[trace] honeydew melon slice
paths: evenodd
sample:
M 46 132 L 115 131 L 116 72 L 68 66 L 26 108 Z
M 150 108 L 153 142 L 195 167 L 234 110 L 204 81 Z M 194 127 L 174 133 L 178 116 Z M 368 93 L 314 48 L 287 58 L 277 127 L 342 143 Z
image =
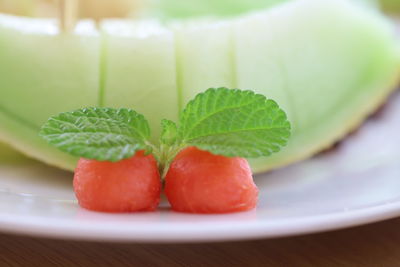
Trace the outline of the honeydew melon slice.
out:
M 130 106 L 150 116 L 152 129 L 160 129 L 156 117 L 176 117 L 176 111 L 198 92 L 214 86 L 224 86 L 255 90 L 275 100 L 286 110 L 293 125 L 293 137 L 288 147 L 271 158 L 252 161 L 255 172 L 275 168 L 305 158 L 329 146 L 361 123 L 366 116 L 382 103 L 393 88 L 399 72 L 399 56 L 398 45 L 394 39 L 391 26 L 379 15 L 343 0 L 328 1 L 312 0 L 298 0 L 267 10 L 235 18 L 204 22 L 176 22 L 169 29 L 146 21 L 126 22 L 125 26 L 116 26 L 110 21 L 102 24 L 103 35 L 92 41 L 93 50 L 80 54 L 83 66 L 87 63 L 87 55 L 98 54 L 89 60 L 96 66 L 98 82 L 94 87 L 99 89 L 100 95 L 98 104 L 109 106 Z M 57 105 L 50 104 L 49 115 L 44 112 L 21 112 L 15 106 L 0 113 L 3 137 L 23 151 L 42 160 L 61 167 L 72 169 L 74 160 L 52 149 L 37 138 L 37 123 L 58 112 L 95 104 L 91 102 L 75 104 L 76 95 Z M 51 68 L 57 60 L 48 61 L 48 69 L 40 77 L 50 77 L 52 81 L 57 79 L 72 90 L 85 87 L 86 82 L 75 78 L 77 70 L 69 64 L 63 73 Z M 81 42 L 71 41 L 78 50 L 88 37 L 83 36 Z M 63 55 L 61 51 L 54 58 L 74 57 L 69 53 Z M 25 70 L 24 76 L 31 77 L 33 68 Z M 32 53 L 37 51 L 30 49 L 28 37 L 25 49 Z M 4 90 L 4 82 L 0 79 L 0 88 L 6 92 L 14 90 Z M 10 61 L 9 55 L 0 55 L 0 61 L 3 62 L 3 57 Z M 103 45 L 101 53 L 98 47 L 101 38 Z M 45 102 L 39 102 L 42 108 L 47 108 Z M 44 90 L 36 86 L 31 90 Z M 3 31 L 0 26 L 0 43 Z M 23 26 L 15 30 L 23 32 Z M 75 75 L 64 77 L 65 73 Z
M 175 46 L 172 32 L 154 21 L 130 22 L 118 20 L 107 20 L 102 23 L 103 41 L 104 48 L 103 53 L 104 61 L 102 71 L 103 82 L 102 86 L 103 93 L 101 97 L 105 107 L 125 107 L 132 108 L 145 115 L 152 126 L 152 135 L 154 141 L 158 140 L 161 125 L 160 121 L 164 118 L 176 120 L 178 116 L 178 102 L 176 81 Z
M 77 25 L 75 32 L 68 34 L 59 34 L 56 20 L 20 18 L 4 15 L 0 15 L 0 124 L 2 129 L 1 136 L 6 142 L 30 155 L 57 166 L 73 168 L 75 159 L 57 151 L 41 140 L 38 134 L 40 127 L 46 120 L 50 116 L 67 110 L 71 110 L 86 106 L 96 106 L 98 102 L 99 78 L 99 38 L 93 24 L 88 21 L 83 21 Z
M 274 99 L 284 107 L 293 125 L 292 137 L 287 147 L 281 152 L 267 159 L 258 159 L 251 162 L 255 171 L 262 171 L 281 166 L 312 155 L 330 146 L 354 128 L 381 104 L 395 86 L 399 73 L 399 48 L 394 38 L 393 31 L 388 23 L 369 9 L 364 9 L 340 0 L 334 1 L 301 0 L 272 9 L 268 15 L 259 14 L 239 20 L 235 27 L 235 35 L 237 54 L 238 88 L 251 88 Z M 285 96 L 279 94 L 284 92 Z
M 399 73 L 400 65 L 399 48 L 394 37 L 393 29 L 386 20 L 370 9 L 344 0 L 331 1 L 309 0 L 297 0 L 268 10 L 225 22 L 225 35 L 211 34 L 218 30 L 217 23 L 205 27 L 201 25 L 187 33 L 181 33 L 176 43 L 180 54 L 178 60 L 184 62 L 181 67 L 180 78 L 183 83 L 183 101 L 190 99 L 201 89 L 226 84 L 243 89 L 252 89 L 277 101 L 287 113 L 293 127 L 293 134 L 288 146 L 281 152 L 270 157 L 250 161 L 255 172 L 270 170 L 310 156 L 330 146 L 358 125 L 374 110 L 381 104 L 395 86 Z M 233 61 L 235 68 L 233 72 L 226 68 L 224 73 L 222 66 L 232 66 Z M 232 40 L 224 43 L 220 40 Z

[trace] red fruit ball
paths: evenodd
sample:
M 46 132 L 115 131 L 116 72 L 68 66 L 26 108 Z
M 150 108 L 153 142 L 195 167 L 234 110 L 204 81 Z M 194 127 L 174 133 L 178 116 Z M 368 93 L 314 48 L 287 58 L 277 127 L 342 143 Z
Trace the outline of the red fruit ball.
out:
M 156 161 L 152 155 L 145 156 L 143 151 L 138 151 L 135 156 L 118 162 L 96 161 L 97 160 L 80 159 L 76 168 L 73 182 L 74 190 L 80 206 L 89 210 L 105 212 L 122 212 L 151 211 L 155 210 L 159 204 L 161 187 L 160 177 Z
M 181 212 L 196 213 L 226 213 L 244 211 L 250 210 L 256 207 L 258 195 L 258 190 L 253 181 L 252 173 L 249 165 L 246 159 L 236 157 L 232 158 L 216 155 L 209 152 L 200 150 L 195 147 L 189 147 L 180 152 L 173 161 L 167 173 L 165 180 L 165 192 L 173 210 Z

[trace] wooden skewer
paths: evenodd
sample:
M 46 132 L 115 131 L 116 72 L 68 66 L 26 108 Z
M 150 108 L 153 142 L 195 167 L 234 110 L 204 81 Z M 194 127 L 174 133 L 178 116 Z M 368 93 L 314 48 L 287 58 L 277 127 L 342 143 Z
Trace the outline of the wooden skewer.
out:
M 72 32 L 75 27 L 77 21 L 78 13 L 78 0 L 58 0 L 59 2 L 59 23 L 60 31 L 64 33 Z

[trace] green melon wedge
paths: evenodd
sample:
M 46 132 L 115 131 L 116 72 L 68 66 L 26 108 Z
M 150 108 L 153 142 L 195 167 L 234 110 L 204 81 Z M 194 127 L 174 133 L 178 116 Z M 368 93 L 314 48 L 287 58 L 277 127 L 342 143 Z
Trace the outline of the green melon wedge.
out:
M 77 27 L 75 32 L 70 34 L 59 34 L 56 21 L 51 20 L 22 18 L 0 15 L 0 124 L 2 129 L 0 136 L 4 141 L 23 152 L 50 164 L 71 169 L 75 166 L 76 159 L 58 151 L 47 144 L 38 136 L 40 126 L 46 121 L 48 117 L 63 111 L 71 110 L 86 106 L 94 106 L 98 105 L 99 75 L 99 37 L 92 23 L 84 20 Z
M 273 98 L 283 105 L 293 125 L 292 137 L 287 147 L 281 152 L 269 158 L 252 161 L 252 166 L 256 172 L 283 166 L 312 155 L 331 146 L 355 128 L 385 100 L 396 85 L 399 74 L 399 48 L 394 37 L 393 30 L 386 20 L 379 16 L 370 9 L 364 9 L 344 1 L 299 0 L 272 10 L 265 16 L 261 14 L 242 19 L 236 25 L 236 33 L 238 88 L 250 88 Z M 276 93 L 275 91 L 285 92 L 285 96 Z
M 297 0 L 262 12 L 256 13 L 237 19 L 190 28 L 189 33 L 182 31 L 178 32 L 179 62 L 180 76 L 183 86 L 183 104 L 204 88 L 219 86 L 223 84 L 233 87 L 255 90 L 277 101 L 287 113 L 293 127 L 293 134 L 288 146 L 281 152 L 267 158 L 251 160 L 253 171 L 258 172 L 273 169 L 311 156 L 335 143 L 356 127 L 385 100 L 398 81 L 400 64 L 399 48 L 391 25 L 382 17 L 369 8 L 360 6 L 347 1 Z M 221 27 L 225 27 L 224 34 L 215 34 Z M 234 71 L 223 67 L 235 65 Z
M 93 29 L 84 34 L 46 34 L 46 30 L 55 28 L 46 22 L 27 33 L 26 29 L 35 21 L 5 16 L 0 21 L 0 137 L 28 155 L 62 168 L 73 169 L 75 159 L 59 152 L 44 143 L 37 135 L 39 125 L 51 115 L 85 106 L 99 105 L 115 107 L 131 107 L 145 114 L 149 119 L 156 139 L 160 131 L 159 118 L 176 119 L 178 111 L 197 93 L 212 87 L 226 86 L 254 90 L 276 100 L 287 112 L 293 127 L 293 134 L 289 144 L 283 151 L 271 157 L 251 161 L 254 170 L 258 172 L 273 169 L 308 157 L 330 146 L 355 128 L 386 99 L 395 86 L 400 70 L 399 44 L 394 38 L 393 27 L 379 13 L 344 0 L 327 1 L 315 0 L 298 0 L 282 4 L 270 9 L 236 17 L 217 20 L 176 21 L 163 26 L 151 21 L 106 21 L 101 24 L 101 34 L 97 35 Z

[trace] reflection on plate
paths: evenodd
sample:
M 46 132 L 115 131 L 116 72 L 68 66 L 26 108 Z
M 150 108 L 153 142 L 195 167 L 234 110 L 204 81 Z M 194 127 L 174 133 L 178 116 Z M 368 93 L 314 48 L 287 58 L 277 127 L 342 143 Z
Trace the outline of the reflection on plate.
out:
M 400 215 L 400 94 L 396 93 L 386 107 L 372 118 L 359 130 L 349 137 L 335 149 L 303 162 L 293 165 L 281 170 L 257 176 L 256 181 L 260 189 L 260 202 L 257 211 L 225 215 L 192 215 L 175 213 L 168 210 L 168 205 L 164 203 L 158 212 L 133 214 L 104 214 L 87 211 L 79 208 L 74 197 L 71 184 L 73 174 L 54 169 L 33 161 L 26 160 L 23 162 L 11 160 L 0 162 L 0 231 L 63 238 L 140 242 L 154 242 L 213 241 L 276 237 L 330 230 L 382 220 Z

